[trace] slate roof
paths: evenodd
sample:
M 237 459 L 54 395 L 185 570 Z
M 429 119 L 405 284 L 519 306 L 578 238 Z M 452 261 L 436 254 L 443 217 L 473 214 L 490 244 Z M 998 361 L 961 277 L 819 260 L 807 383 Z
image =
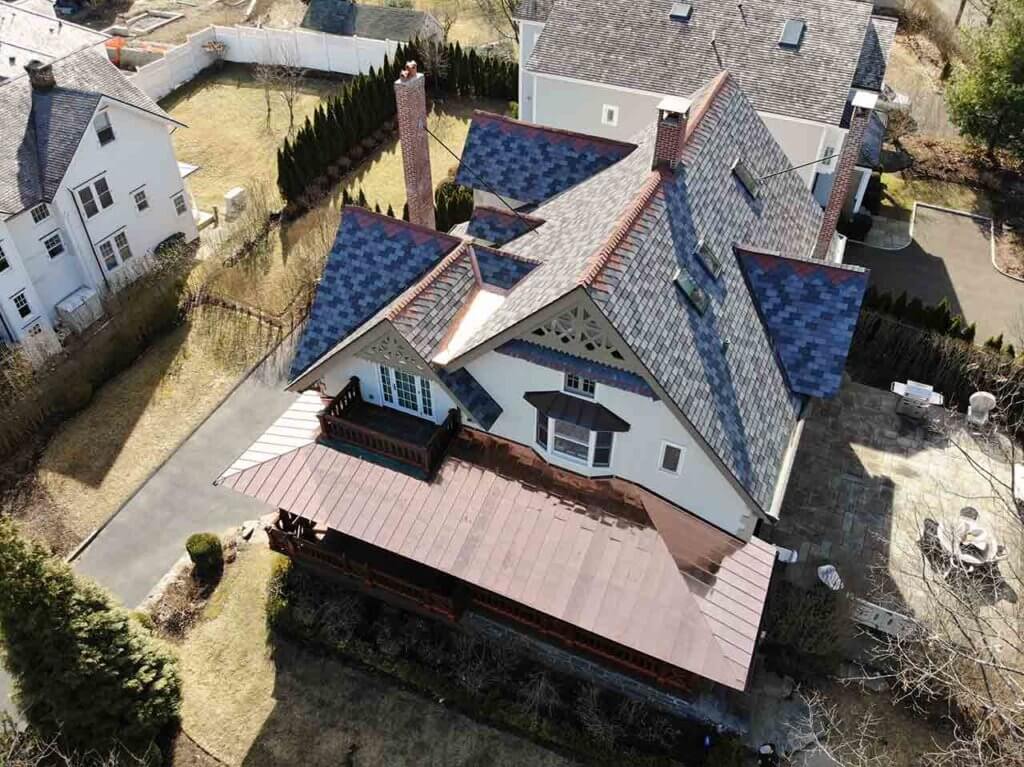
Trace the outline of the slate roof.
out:
M 482 283 L 505 290 L 511 290 L 523 279 L 538 266 L 538 262 L 524 259 L 476 244 L 473 248 Z
M 555 0 L 526 67 L 531 71 L 686 98 L 723 69 L 731 71 L 758 110 L 838 125 L 868 31 L 872 5 L 858 0 L 744 0 L 741 11 L 734 0 L 696 0 L 689 22 L 678 22 L 668 19 L 673 0 Z M 787 19 L 803 19 L 808 24 L 799 51 L 777 45 Z
M 338 231 L 319 284 L 307 324 L 293 360 L 290 377 L 298 376 L 342 340 L 388 306 L 436 265 L 462 241 L 453 237 L 348 205 L 343 210 Z
M 545 22 L 555 1 L 553 0 L 520 0 L 515 10 L 514 18 L 530 21 Z
M 773 253 L 755 251 L 739 247 L 737 256 L 763 322 L 768 331 L 782 369 L 792 390 L 809 396 L 830 397 L 838 393 L 842 380 L 842 374 L 868 280 L 868 272 L 861 267 L 830 264 L 804 259 L 786 258 Z
M 865 36 L 853 80 L 854 87 L 881 91 L 893 42 L 895 38 L 898 21 L 894 18 L 871 16 Z
M 500 210 L 478 204 L 474 209 L 468 224 L 467 232 L 469 236 L 492 243 L 499 246 L 537 227 L 544 222 L 534 218 L 507 210 Z
M 440 37 L 443 33 L 441 26 L 431 14 L 417 9 L 355 4 L 346 0 L 310 0 L 300 27 L 343 36 L 356 36 L 384 40 L 405 42 L 417 39 Z
M 886 125 L 882 116 L 877 110 L 873 110 L 869 117 L 867 127 L 862 140 L 857 164 L 871 169 L 878 168 L 881 163 L 881 153 L 884 141 Z
M 33 92 L 26 74 L 0 84 L 0 214 L 15 214 L 41 201 L 52 200 L 74 156 L 81 138 L 90 125 L 96 107 L 103 96 L 131 105 L 164 119 L 171 120 L 157 104 L 131 83 L 101 52 L 86 49 L 57 60 L 52 64 L 57 86 L 49 91 Z
M 496 352 L 562 372 L 572 372 L 608 386 L 631 392 L 655 399 L 658 397 L 645 380 L 636 374 L 525 341 L 521 339 L 513 339 L 495 348 Z
M 634 150 L 635 145 L 535 125 L 478 110 L 473 116 L 456 179 L 457 183 L 474 188 L 494 192 L 519 203 L 536 204 L 548 199 L 615 163 Z
M 453 372 L 438 370 L 439 377 L 479 424 L 485 429 L 489 429 L 504 410 L 499 405 L 468 370 L 462 368 Z
M 0 81 L 23 74 L 24 66 L 32 59 L 47 61 L 62 57 L 87 47 L 102 46 L 110 36 L 104 33 L 58 19 L 54 15 L 51 3 L 48 11 L 29 4 L 10 4 L 0 1 Z

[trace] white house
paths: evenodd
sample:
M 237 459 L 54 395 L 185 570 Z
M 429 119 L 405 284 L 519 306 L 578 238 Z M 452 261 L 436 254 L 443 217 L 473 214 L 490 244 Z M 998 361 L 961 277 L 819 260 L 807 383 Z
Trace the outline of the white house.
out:
M 123 76 L 100 51 L 84 49 L 47 63 L 29 64 L 25 72 L 0 84 L 0 339 L 18 342 L 33 336 L 46 336 L 59 322 L 80 330 L 99 315 L 99 295 L 124 285 L 152 263 L 151 257 L 158 244 L 179 233 L 189 242 L 197 237 L 192 206 L 170 139 L 170 131 L 179 125 Z
M 808 400 L 836 394 L 867 281 L 866 271 L 812 258 L 827 222 L 806 186 L 794 173 L 766 174 L 789 162 L 735 79 L 723 71 L 684 98 L 665 99 L 633 144 L 476 113 L 468 134 L 457 181 L 530 206 L 530 213 L 478 206 L 468 224 L 447 235 L 431 229 L 430 190 L 415 183 L 429 171 L 422 112 L 422 76 L 408 73 L 398 82 L 399 123 L 409 195 L 411 223 L 347 206 L 293 364 L 292 389 L 323 403 L 318 434 L 293 415 L 225 474 L 221 482 L 281 510 L 270 540 L 276 549 L 452 621 L 472 613 L 519 627 L 575 656 L 586 656 L 693 702 L 704 683 L 745 690 L 775 552 L 755 535 L 777 517 Z
M 871 111 L 881 91 L 897 21 L 872 15 L 872 5 L 858 0 L 689 0 L 523 0 L 517 10 L 520 33 L 520 117 L 526 121 L 627 141 L 645 126 L 651 112 L 665 96 L 686 97 L 716 72 L 726 69 L 738 80 L 793 166 L 823 207 L 829 202 L 839 153 L 844 149 L 855 105 L 865 107 L 866 139 L 857 142 L 857 170 L 842 201 L 848 211 L 859 209 L 870 174 L 877 161 L 884 125 Z
M 30 61 L 37 60 L 45 63 L 82 49 L 90 47 L 102 50 L 110 36 L 104 33 L 57 18 L 52 4 L 46 0 L 18 0 L 12 3 L 0 2 L 0 81 L 23 74 L 24 68 Z

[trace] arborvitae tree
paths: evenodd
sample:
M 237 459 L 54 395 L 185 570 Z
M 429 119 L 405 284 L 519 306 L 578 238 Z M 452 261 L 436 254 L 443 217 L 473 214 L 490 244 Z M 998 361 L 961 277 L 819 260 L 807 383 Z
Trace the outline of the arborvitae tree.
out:
M 997 336 L 991 337 L 984 342 L 984 347 L 997 352 L 1002 350 L 1004 341 L 1002 332 Z
M 382 210 L 379 201 L 375 203 L 374 208 L 374 212 L 378 214 L 382 214 Z
M 891 314 L 898 319 L 904 319 L 907 313 L 907 302 L 908 300 L 906 291 L 903 291 L 896 299 L 893 304 L 891 311 Z
M 410 219 L 408 203 L 407 202 L 403 204 L 402 220 L 408 222 Z
M 950 336 L 954 338 L 962 338 L 964 330 L 962 317 L 958 315 L 952 318 L 952 320 L 946 332 Z
M 67 564 L 20 537 L 11 522 L 0 519 L 0 630 L 6 651 L 6 665 L 15 680 L 17 702 L 27 721 L 45 737 L 57 738 L 72 750 L 105 752 L 120 744 L 136 753 L 145 751 L 162 729 L 179 716 L 180 684 L 174 657 L 124 609 L 114 605 L 107 594 L 92 583 L 76 577 Z
M 438 190 L 435 194 L 435 225 L 438 231 L 445 232 L 449 231 L 450 227 L 448 220 L 448 209 L 446 197 Z
M 357 201 L 357 205 L 364 208 L 368 208 L 368 202 L 366 197 L 362 188 L 360 187 L 358 191 Z
M 972 322 L 965 330 L 963 334 L 963 340 L 964 340 L 970 343 L 974 342 L 976 335 L 976 324 Z
M 920 298 L 915 297 L 908 303 L 906 313 L 906 318 L 909 323 L 921 327 L 926 326 L 928 318 L 923 303 Z
M 1005 345 L 1004 352 L 1009 358 L 1014 359 L 1016 358 L 1016 352 L 1013 343 Z
M 352 199 L 349 193 L 347 188 L 343 190 L 342 197 L 342 206 L 352 205 Z
M 391 204 L 389 204 L 386 211 L 386 215 L 392 218 L 395 218 L 395 214 L 393 208 Z
M 884 313 L 891 313 L 893 306 L 893 299 L 890 292 L 887 291 L 878 296 L 876 304 L 877 311 Z

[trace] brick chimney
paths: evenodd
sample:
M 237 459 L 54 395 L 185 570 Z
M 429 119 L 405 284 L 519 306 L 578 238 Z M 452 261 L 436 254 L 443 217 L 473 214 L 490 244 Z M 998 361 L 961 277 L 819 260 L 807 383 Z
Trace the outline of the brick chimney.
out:
M 56 83 L 51 64 L 42 62 L 34 59 L 27 63 L 24 68 L 28 75 L 33 90 L 44 91 L 49 90 L 55 87 Z
M 820 230 L 814 252 L 814 259 L 826 259 L 839 219 L 843 212 L 855 167 L 859 158 L 863 138 L 870 118 L 871 109 L 854 106 L 850 121 L 850 125 L 834 173 L 833 183 L 828 201 L 825 208 Z
M 689 99 L 666 97 L 659 103 L 656 141 L 652 163 L 652 170 L 663 166 L 673 170 L 680 160 L 685 139 L 691 103 Z
M 394 86 L 396 97 L 399 134 L 410 222 L 430 228 L 435 229 L 434 200 L 426 125 L 425 75 L 418 72 L 416 61 L 411 61 L 406 64 Z

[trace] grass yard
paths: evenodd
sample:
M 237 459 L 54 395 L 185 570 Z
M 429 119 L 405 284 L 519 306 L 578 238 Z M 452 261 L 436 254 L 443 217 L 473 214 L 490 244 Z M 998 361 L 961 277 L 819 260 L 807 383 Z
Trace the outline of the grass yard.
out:
M 223 312 L 209 310 L 156 342 L 130 367 L 98 389 L 88 407 L 64 423 L 43 450 L 33 475 L 20 493 L 8 500 L 8 511 L 29 536 L 44 543 L 62 555 L 69 552 L 110 515 L 115 512 L 235 384 L 241 374 L 262 355 L 265 343 L 240 344 L 237 336 L 225 335 L 237 323 L 223 316 Z
M 881 178 L 885 188 L 883 195 L 883 213 L 885 208 L 910 211 L 916 201 L 988 216 L 992 214 L 992 204 L 987 194 L 983 191 L 964 185 L 940 180 L 921 178 L 907 178 L 903 172 L 883 173 Z
M 223 210 L 223 195 L 234 186 L 249 186 L 256 182 L 265 183 L 274 197 L 273 208 L 280 207 L 276 185 L 276 153 L 288 132 L 289 119 L 287 107 L 279 92 L 271 92 L 271 116 L 268 124 L 264 88 L 255 81 L 250 67 L 228 64 L 218 72 L 202 75 L 164 99 L 161 105 L 172 117 L 188 126 L 175 131 L 172 137 L 176 154 L 180 161 L 200 166 L 200 170 L 189 178 L 188 182 L 197 206 L 208 211 L 215 205 Z M 306 78 L 303 91 L 295 101 L 295 124 L 298 128 L 324 97 L 337 92 L 343 83 L 339 80 Z
M 262 542 L 242 545 L 196 625 L 178 647 L 184 686 L 183 729 L 190 738 L 226 764 L 259 767 L 279 764 L 424 766 L 455 767 L 462 765 L 568 767 L 572 762 L 524 740 L 477 723 L 445 707 L 395 687 L 386 680 L 304 650 L 294 644 L 269 637 L 265 619 L 266 588 L 277 555 Z

